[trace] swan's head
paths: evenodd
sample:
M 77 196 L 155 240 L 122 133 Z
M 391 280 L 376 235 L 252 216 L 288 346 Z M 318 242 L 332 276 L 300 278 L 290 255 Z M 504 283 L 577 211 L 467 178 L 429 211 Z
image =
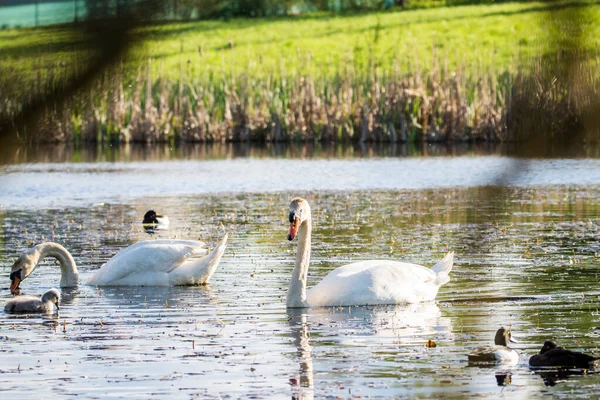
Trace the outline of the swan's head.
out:
M 510 329 L 506 329 L 502 327 L 496 332 L 495 339 L 495 345 L 504 346 L 508 346 L 509 341 L 510 342 L 517 342 L 512 338 Z
M 10 289 L 13 294 L 17 294 L 18 292 L 20 282 L 28 277 L 38 265 L 41 256 L 40 252 L 37 247 L 29 249 L 17 259 L 11 268 L 10 278 L 11 282 Z
M 287 237 L 290 241 L 295 238 L 300 225 L 311 218 L 311 211 L 308 202 L 304 199 L 298 197 L 291 200 L 289 218 L 290 226 Z
M 144 215 L 143 224 L 158 224 L 158 221 L 156 212 L 154 210 L 150 210 Z
M 44 303 L 49 301 L 55 304 L 56 308 L 59 309 L 60 299 L 60 294 L 58 290 L 56 289 L 50 289 L 50 290 L 44 293 L 41 299 Z
M 542 348 L 541 349 L 539 354 L 543 354 L 549 351 L 558 347 L 557 343 L 555 341 L 551 340 L 547 341 L 545 341 Z

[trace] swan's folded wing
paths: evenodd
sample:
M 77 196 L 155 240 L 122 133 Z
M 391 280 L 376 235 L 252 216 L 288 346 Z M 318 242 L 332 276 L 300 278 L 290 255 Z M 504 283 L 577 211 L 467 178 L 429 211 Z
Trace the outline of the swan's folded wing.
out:
M 132 251 L 152 245 L 157 246 L 184 245 L 192 248 L 199 253 L 197 255 L 203 255 L 202 250 L 206 250 L 206 254 L 207 252 L 208 246 L 205 242 L 192 240 L 161 239 L 155 240 L 143 240 L 136 243 L 132 245 L 120 250 L 111 260 L 119 256 L 123 256 L 128 253 Z
M 89 282 L 92 285 L 108 285 L 132 275 L 141 275 L 155 273 L 168 273 L 175 269 L 192 256 L 198 256 L 207 254 L 206 244 L 198 241 L 174 240 L 150 240 L 139 242 L 119 252 L 105 264 L 93 276 Z
M 434 299 L 438 289 L 435 284 L 436 274 L 428 268 L 414 264 L 383 260 L 369 260 L 346 265 L 336 269 L 328 274 L 321 282 L 307 292 L 308 303 L 315 306 L 375 305 L 380 304 L 392 304 L 413 303 Z

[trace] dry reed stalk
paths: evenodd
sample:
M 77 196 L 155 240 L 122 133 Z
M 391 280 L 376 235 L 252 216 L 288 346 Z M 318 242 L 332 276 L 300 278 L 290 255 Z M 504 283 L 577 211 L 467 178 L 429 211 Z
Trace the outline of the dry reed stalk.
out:
M 53 105 L 48 105 L 36 136 L 38 141 L 69 141 L 75 138 L 89 143 L 99 140 L 122 142 L 168 142 L 176 140 L 187 142 L 259 141 L 266 142 L 297 141 L 341 142 L 362 141 L 388 142 L 409 141 L 499 141 L 527 138 L 527 132 L 546 128 L 550 132 L 577 127 L 577 121 L 591 119 L 590 110 L 600 96 L 600 57 L 597 50 L 578 55 L 582 61 L 567 80 L 556 80 L 541 58 L 528 69 L 512 67 L 504 73 L 478 67 L 469 76 L 464 61 L 456 71 L 449 71 L 447 55 L 441 64 L 436 51 L 429 71 L 421 69 L 418 57 L 407 60 L 409 73 L 403 73 L 397 60 L 390 70 L 382 70 L 371 64 L 366 74 L 346 63 L 331 80 L 291 71 L 288 76 L 269 73 L 265 79 L 257 80 L 246 74 L 235 74 L 233 70 L 205 71 L 195 77 L 180 64 L 178 79 L 174 83 L 163 76 L 161 65 L 154 79 L 150 60 L 138 67 L 134 83 L 125 89 L 126 70 L 119 66 L 69 104 L 70 113 L 58 113 Z M 44 75 L 38 71 L 35 81 L 37 93 L 65 82 L 65 77 L 58 79 L 54 66 L 49 66 Z M 27 94 L 0 98 L 0 114 L 15 114 Z M 17 88 L 21 81 L 2 85 Z

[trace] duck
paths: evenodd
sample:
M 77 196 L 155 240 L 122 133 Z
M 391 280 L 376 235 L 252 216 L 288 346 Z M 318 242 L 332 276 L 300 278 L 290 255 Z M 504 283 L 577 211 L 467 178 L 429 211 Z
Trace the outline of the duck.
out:
M 172 240 L 168 239 L 140 241 L 120 251 L 92 275 L 87 284 L 93 286 L 182 286 L 206 284 L 214 273 L 225 250 L 228 234 L 225 234 L 220 243 L 209 253 L 205 242 L 190 240 Z M 17 259 L 11 269 L 10 278 L 11 282 L 10 289 L 12 293 L 18 293 L 20 282 L 30 276 L 44 258 L 52 257 L 58 260 L 61 270 L 60 287 L 74 287 L 78 285 L 79 276 L 76 264 L 71 254 L 62 245 L 52 242 L 44 242 L 28 250 Z
M 142 223 L 146 231 L 153 230 L 167 229 L 170 223 L 168 216 L 164 215 L 157 215 L 154 210 L 150 210 L 145 213 Z
M 533 355 L 529 360 L 529 365 L 533 367 L 552 367 L 575 368 L 592 368 L 597 367 L 600 360 L 600 357 L 595 357 L 584 353 L 567 350 L 558 346 L 556 342 L 552 340 L 548 340 L 544 342 L 539 354 Z
M 416 264 L 387 260 L 372 260 L 356 262 L 339 267 L 332 271 L 311 289 L 307 290 L 307 278 L 310 261 L 312 222 L 310 205 L 307 200 L 298 197 L 291 200 L 289 212 L 290 227 L 286 238 L 291 241 L 298 236 L 298 246 L 295 263 L 286 300 L 286 308 L 354 306 L 395 304 L 410 304 L 435 300 L 439 288 L 450 280 L 449 275 L 453 265 L 454 252 L 450 252 L 430 269 Z
M 7 302 L 4 308 L 6 312 L 11 313 L 50 313 L 54 311 L 54 307 L 59 311 L 60 295 L 58 289 L 50 289 L 39 298 L 31 296 L 19 296 L 12 299 Z
M 519 355 L 517 351 L 507 346 L 509 342 L 516 342 L 512 337 L 510 329 L 506 329 L 502 327 L 496 331 L 494 342 L 495 346 L 485 346 L 474 349 L 468 356 L 469 363 L 483 363 L 488 364 L 493 363 L 514 364 L 518 364 L 519 360 Z

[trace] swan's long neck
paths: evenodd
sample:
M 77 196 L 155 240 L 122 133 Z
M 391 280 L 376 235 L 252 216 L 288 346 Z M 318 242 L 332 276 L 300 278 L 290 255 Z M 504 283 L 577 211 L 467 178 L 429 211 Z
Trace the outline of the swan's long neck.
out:
M 78 282 L 78 271 L 74 260 L 70 253 L 62 246 L 56 243 L 49 242 L 38 245 L 38 249 L 40 253 L 40 261 L 47 257 L 54 257 L 59 261 L 61 269 L 61 278 L 60 287 L 70 287 L 77 286 Z
M 298 248 L 296 256 L 296 260 L 287 296 L 286 306 L 290 308 L 295 308 L 308 307 L 306 300 L 306 293 L 307 275 L 310 261 L 311 241 L 311 237 L 312 225 L 311 218 L 307 218 L 300 226 L 298 230 Z

